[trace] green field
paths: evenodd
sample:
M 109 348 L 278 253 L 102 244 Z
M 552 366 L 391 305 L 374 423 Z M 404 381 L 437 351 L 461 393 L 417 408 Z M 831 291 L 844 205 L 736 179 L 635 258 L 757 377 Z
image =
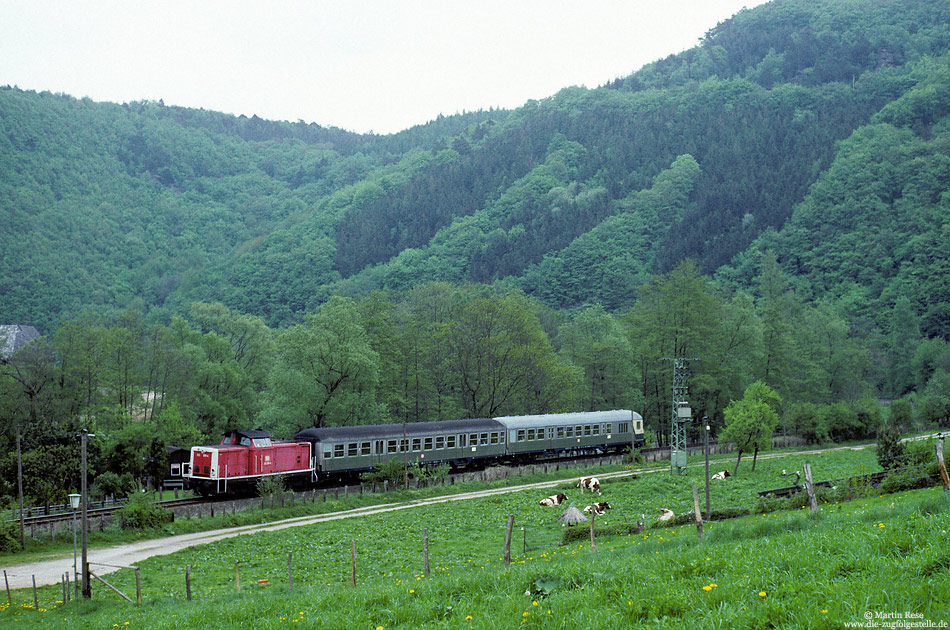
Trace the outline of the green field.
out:
M 841 503 L 825 503 L 817 514 L 798 508 L 706 523 L 706 537 L 699 541 L 694 524 L 650 528 L 639 534 L 629 533 L 642 514 L 651 526 L 661 506 L 682 514 L 692 508 L 691 484 L 697 483 L 703 498 L 702 468 L 691 468 L 688 476 L 676 477 L 664 471 L 604 481 L 604 497 L 614 508 L 595 522 L 596 552 L 591 549 L 587 525 L 566 528 L 555 522 L 565 507 L 541 508 L 536 500 L 561 488 L 579 508 L 588 503 L 567 480 L 553 489 L 528 490 L 242 536 L 141 562 L 143 605 L 131 605 L 95 582 L 93 600 L 62 603 L 60 587 L 40 588 L 40 610 L 33 610 L 31 591 L 14 592 L 12 606 L 0 612 L 2 627 L 177 628 L 508 628 L 515 627 L 596 628 L 776 627 L 839 628 L 848 623 L 896 622 L 950 622 L 950 497 L 938 487 L 873 497 L 874 490 L 854 485 L 847 492 L 866 497 Z M 756 504 L 757 491 L 789 484 L 780 471 L 800 470 L 807 458 L 818 481 L 878 471 L 873 448 L 759 460 L 755 474 L 744 461 L 739 477 L 713 483 L 712 498 L 714 510 L 774 509 L 777 504 Z M 113 585 L 135 597 L 134 574 L 125 570 L 105 576 Z M 504 567 L 502 550 L 508 514 L 514 514 L 511 566 Z M 428 532 L 430 573 L 423 575 L 423 530 Z M 186 601 L 184 567 L 190 566 L 192 601 Z M 356 588 L 352 587 L 351 543 L 356 547 Z M 241 592 L 236 592 L 235 563 L 240 570 Z M 294 589 L 287 582 L 289 555 Z

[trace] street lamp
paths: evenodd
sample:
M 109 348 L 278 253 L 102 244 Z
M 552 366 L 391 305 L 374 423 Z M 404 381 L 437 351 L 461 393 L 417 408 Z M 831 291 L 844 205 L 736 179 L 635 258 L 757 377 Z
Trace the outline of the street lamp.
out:
M 76 511 L 80 504 L 81 495 L 77 493 L 72 493 L 68 495 L 73 517 L 74 551 L 74 586 L 78 595 L 79 590 L 78 577 L 77 552 L 76 523 Z

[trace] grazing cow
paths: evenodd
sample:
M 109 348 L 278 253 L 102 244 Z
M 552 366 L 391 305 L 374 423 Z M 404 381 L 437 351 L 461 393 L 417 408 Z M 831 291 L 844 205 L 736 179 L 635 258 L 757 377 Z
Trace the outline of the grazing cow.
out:
M 603 515 L 605 511 L 611 508 L 608 502 L 604 501 L 586 506 L 583 511 L 586 513 L 590 513 L 596 516 Z
M 540 501 L 538 505 L 547 507 L 552 506 L 556 506 L 567 500 L 568 497 L 563 493 L 558 493 L 560 494 L 550 496 Z
M 675 513 L 667 508 L 661 508 L 661 515 L 657 519 L 658 522 L 661 522 L 669 520 L 675 517 Z
M 586 488 L 587 489 L 598 494 L 601 494 L 600 486 L 599 482 L 596 478 L 592 477 L 587 477 L 583 478 L 580 478 L 577 485 L 581 490 L 582 495 Z
M 722 480 L 732 476 L 728 470 L 722 470 L 712 475 L 710 479 L 717 480 Z

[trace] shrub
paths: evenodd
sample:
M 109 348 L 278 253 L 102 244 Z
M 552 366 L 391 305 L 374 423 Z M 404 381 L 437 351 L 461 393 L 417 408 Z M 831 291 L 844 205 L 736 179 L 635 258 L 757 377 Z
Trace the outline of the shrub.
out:
M 94 482 L 91 494 L 98 499 L 104 499 L 110 495 L 116 498 L 125 498 L 135 494 L 137 485 L 131 473 L 124 473 L 120 475 L 113 472 L 104 472 L 97 476 Z
M 126 529 L 140 529 L 160 527 L 174 520 L 174 513 L 153 503 L 147 498 L 143 496 L 134 496 L 128 503 L 119 510 L 121 528 Z
M 258 497 L 272 497 L 283 494 L 286 489 L 286 481 L 282 475 L 276 475 L 259 479 L 255 487 Z
M 18 529 L 17 523 L 6 521 L 0 521 L 0 552 L 16 552 L 21 550 Z
M 880 466 L 884 469 L 900 468 L 904 465 L 905 457 L 905 448 L 904 444 L 900 442 L 901 436 L 899 429 L 895 424 L 888 423 L 884 425 L 878 436 L 877 445 L 877 459 Z
M 380 483 L 387 481 L 392 484 L 398 484 L 403 482 L 406 473 L 404 460 L 398 457 L 393 457 L 391 460 L 380 465 L 378 469 L 370 472 L 364 473 L 360 476 L 361 481 L 368 483 Z

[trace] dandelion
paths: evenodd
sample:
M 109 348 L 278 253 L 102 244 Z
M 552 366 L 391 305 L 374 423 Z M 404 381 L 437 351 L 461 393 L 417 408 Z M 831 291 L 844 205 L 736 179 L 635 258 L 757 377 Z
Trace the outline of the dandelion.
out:
M 414 589 L 410 589 L 409 592 L 410 594 L 414 594 L 415 592 L 415 590 Z
M 466 621 L 471 620 L 474 618 L 470 615 L 467 615 L 465 618 Z
M 537 601 L 533 601 L 532 604 L 533 606 L 537 606 L 539 605 Z
M 761 591 L 757 594 L 761 597 L 766 597 L 767 593 L 765 591 Z
M 528 617 L 530 616 L 530 612 L 529 611 L 525 611 L 523 614 L 523 617 Z
M 710 585 L 706 585 L 701 588 L 705 591 L 710 591 L 712 590 L 712 586 Z
M 821 613 L 823 614 L 827 614 L 828 610 L 826 609 L 822 609 Z

